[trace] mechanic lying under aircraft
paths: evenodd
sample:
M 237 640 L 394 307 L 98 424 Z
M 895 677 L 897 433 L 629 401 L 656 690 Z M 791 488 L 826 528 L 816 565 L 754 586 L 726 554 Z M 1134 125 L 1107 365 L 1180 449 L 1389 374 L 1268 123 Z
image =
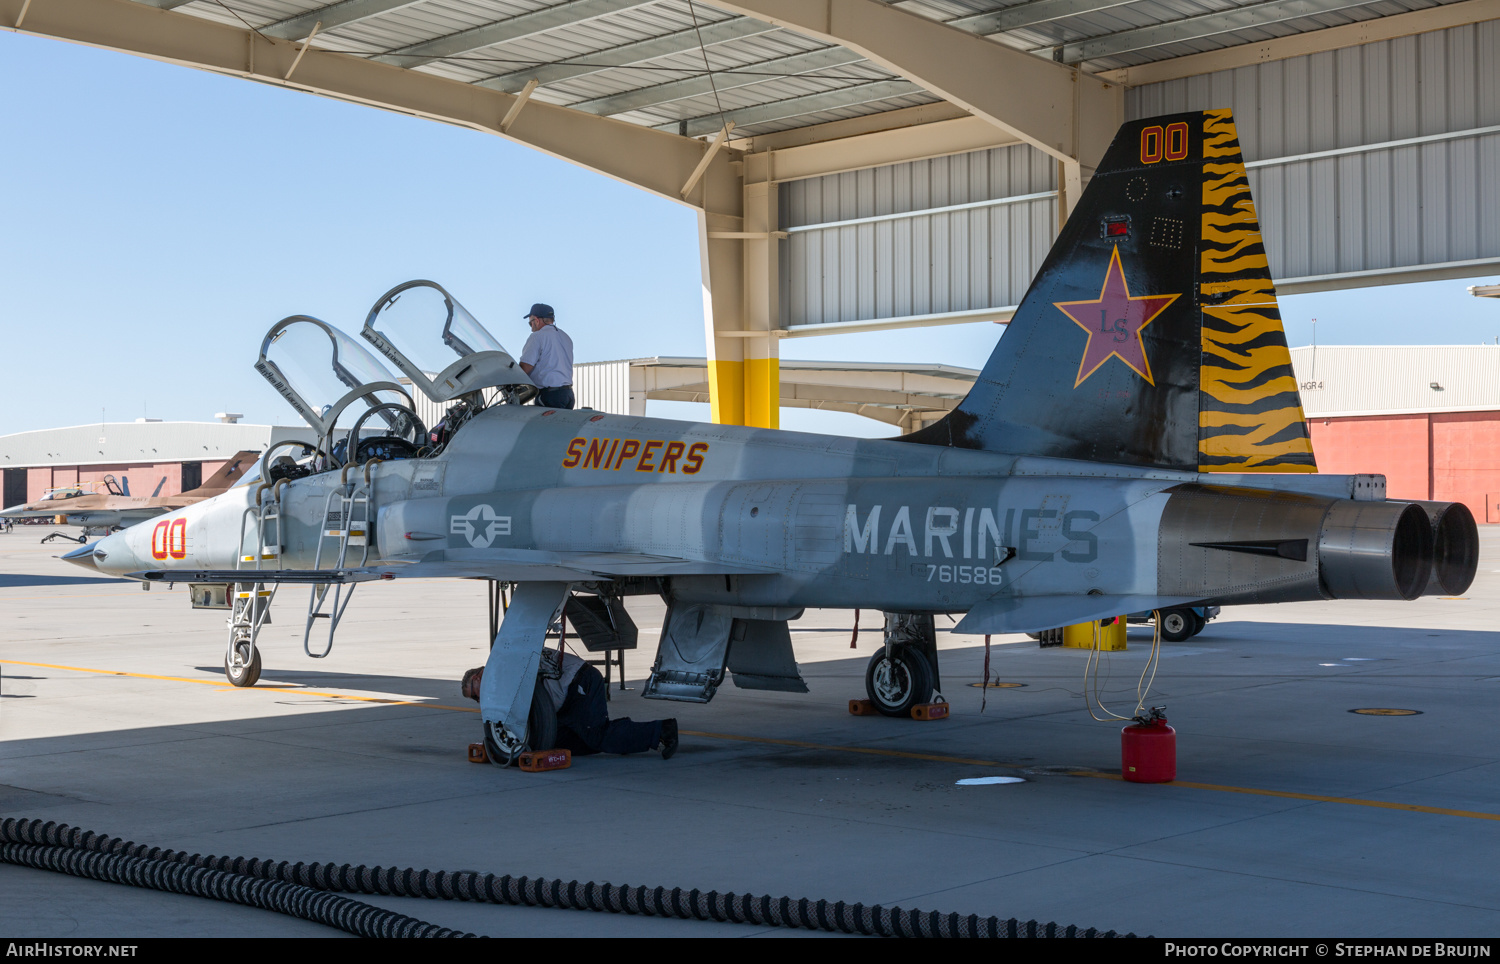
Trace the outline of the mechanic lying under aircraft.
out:
M 303 315 L 272 327 L 257 366 L 323 439 L 293 461 L 265 452 L 266 479 L 69 553 L 73 562 L 138 579 L 194 583 L 193 600 L 232 610 L 225 668 L 234 683 L 252 685 L 261 665 L 255 642 L 272 594 L 290 582 L 312 585 L 304 648 L 322 617 L 332 633 L 358 581 L 451 575 L 514 583 L 513 598 L 495 636 L 480 688 L 482 726 L 492 759 L 507 760 L 525 747 L 546 632 L 564 613 L 602 635 L 633 633 L 622 599 L 660 593 L 669 607 L 645 697 L 707 703 L 729 673 L 738 687 L 804 692 L 787 627 L 807 607 L 884 610 L 887 641 L 866 672 L 870 700 L 891 716 L 929 699 L 937 679 L 933 613 L 964 614 L 955 633 L 1023 633 L 1145 610 L 1334 598 L 1397 599 L 1465 591 L 1477 570 L 1477 527 L 1462 504 L 1387 501 L 1382 476 L 1318 476 L 1230 112 L 1207 110 L 1124 124 L 967 399 L 939 423 L 897 440 L 867 440 L 516 405 L 535 390 L 504 348 L 437 284 L 411 281 L 379 299 L 360 333 L 435 403 L 454 403 L 440 433 L 428 434 L 401 384 L 351 337 Z M 358 412 L 347 432 L 336 429 L 341 413 Z

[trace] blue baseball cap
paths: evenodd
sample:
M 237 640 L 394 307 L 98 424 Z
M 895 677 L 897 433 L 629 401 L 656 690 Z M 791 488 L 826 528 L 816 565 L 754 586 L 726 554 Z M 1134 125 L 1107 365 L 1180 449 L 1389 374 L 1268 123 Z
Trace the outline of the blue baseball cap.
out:
M 527 314 L 522 317 L 527 318 L 534 316 L 541 318 L 551 319 L 555 320 L 554 309 L 549 305 L 541 303 L 534 303 Z

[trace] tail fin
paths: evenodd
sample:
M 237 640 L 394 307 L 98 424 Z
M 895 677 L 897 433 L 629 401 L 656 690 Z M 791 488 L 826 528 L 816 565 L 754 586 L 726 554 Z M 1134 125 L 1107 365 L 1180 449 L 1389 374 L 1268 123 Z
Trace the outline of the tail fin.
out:
M 904 438 L 908 441 L 1034 455 L 1205 471 L 1316 472 L 1316 468 L 1236 133 L 1228 109 L 1157 117 L 1123 124 L 968 397 L 942 421 Z
M 195 489 L 183 494 L 188 495 L 211 495 L 224 492 L 234 485 L 256 462 L 260 455 L 259 451 L 239 451 L 221 466 L 216 472 Z

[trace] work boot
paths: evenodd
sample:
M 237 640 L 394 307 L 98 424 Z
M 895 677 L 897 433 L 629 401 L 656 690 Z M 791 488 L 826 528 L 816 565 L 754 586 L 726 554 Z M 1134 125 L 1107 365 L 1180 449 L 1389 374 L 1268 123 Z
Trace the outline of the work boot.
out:
M 663 720 L 661 724 L 660 751 L 664 760 L 670 759 L 678 749 L 679 743 L 678 724 L 675 718 Z

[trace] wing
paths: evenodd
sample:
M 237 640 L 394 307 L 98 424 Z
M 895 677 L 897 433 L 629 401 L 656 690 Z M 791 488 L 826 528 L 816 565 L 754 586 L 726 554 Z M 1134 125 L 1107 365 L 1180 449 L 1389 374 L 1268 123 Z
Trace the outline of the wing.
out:
M 951 632 L 969 635 L 1036 632 L 1113 616 L 1119 616 L 1142 611 L 1188 605 L 1200 601 L 1194 597 L 1174 597 L 1147 595 L 1077 595 L 1073 596 L 1013 596 L 993 598 L 979 602 L 955 627 Z

